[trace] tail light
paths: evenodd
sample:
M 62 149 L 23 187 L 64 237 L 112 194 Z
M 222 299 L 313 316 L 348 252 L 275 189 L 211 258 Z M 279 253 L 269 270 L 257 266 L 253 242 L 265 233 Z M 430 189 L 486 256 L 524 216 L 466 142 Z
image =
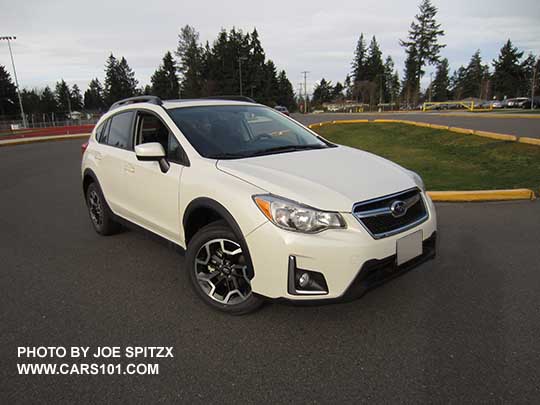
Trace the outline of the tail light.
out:
M 88 142 L 86 142 L 82 144 L 81 147 L 81 155 L 85 155 L 84 154 L 88 146 Z

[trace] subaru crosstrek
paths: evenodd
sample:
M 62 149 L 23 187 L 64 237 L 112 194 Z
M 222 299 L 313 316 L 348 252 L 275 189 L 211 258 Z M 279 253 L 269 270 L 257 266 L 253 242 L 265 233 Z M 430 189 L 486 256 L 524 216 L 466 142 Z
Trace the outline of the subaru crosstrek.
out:
M 248 101 L 209 99 L 163 101 L 156 97 L 137 97 L 116 102 L 101 118 L 83 148 L 82 169 L 83 188 L 90 217 L 95 230 L 102 235 L 114 234 L 124 222 L 134 223 L 186 249 L 185 269 L 197 294 L 210 306 L 234 314 L 242 314 L 255 310 L 266 299 L 327 302 L 358 297 L 371 288 L 435 256 L 437 224 L 434 206 L 417 174 L 373 154 L 330 142 L 294 120 L 268 107 Z

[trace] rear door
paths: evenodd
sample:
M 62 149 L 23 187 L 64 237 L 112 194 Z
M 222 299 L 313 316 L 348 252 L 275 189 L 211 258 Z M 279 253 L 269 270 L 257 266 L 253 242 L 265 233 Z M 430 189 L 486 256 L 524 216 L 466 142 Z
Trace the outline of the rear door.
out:
M 126 216 L 126 194 L 127 190 L 124 178 L 124 172 L 133 170 L 129 159 L 133 149 L 133 123 L 135 115 L 135 111 L 125 111 L 116 114 L 109 118 L 104 133 L 100 134 L 98 152 L 96 158 L 99 162 L 99 170 L 98 177 L 106 199 L 113 212 L 121 216 Z

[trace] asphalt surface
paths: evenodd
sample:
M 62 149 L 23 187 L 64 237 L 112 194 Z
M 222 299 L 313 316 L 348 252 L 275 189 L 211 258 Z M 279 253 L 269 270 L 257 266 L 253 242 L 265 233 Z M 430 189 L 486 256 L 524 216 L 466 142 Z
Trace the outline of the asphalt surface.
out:
M 310 124 L 325 121 L 348 119 L 396 119 L 416 121 L 473 129 L 514 135 L 524 137 L 540 138 L 540 118 L 497 118 L 501 113 L 490 113 L 494 115 L 476 113 L 470 117 L 465 114 L 456 115 L 449 113 L 393 113 L 373 114 L 365 113 L 351 114 L 329 113 L 322 114 L 310 114 L 306 115 L 298 114 L 293 114 L 292 117 L 303 123 Z
M 99 237 L 92 228 L 83 203 L 79 176 L 80 140 L 0 148 L 0 308 L 0 403 L 72 403 L 76 402 L 169 403 L 245 403 L 436 402 L 492 402 L 537 403 L 540 396 L 540 257 L 540 202 L 438 205 L 441 241 L 438 258 L 348 304 L 309 307 L 269 304 L 256 313 L 245 317 L 229 317 L 204 306 L 191 290 L 183 266 L 183 255 L 159 239 L 140 231 L 127 231 L 111 237 Z M 145 360 L 160 365 L 159 375 L 67 376 L 17 375 L 17 346 L 83 346 L 174 346 L 174 358 Z

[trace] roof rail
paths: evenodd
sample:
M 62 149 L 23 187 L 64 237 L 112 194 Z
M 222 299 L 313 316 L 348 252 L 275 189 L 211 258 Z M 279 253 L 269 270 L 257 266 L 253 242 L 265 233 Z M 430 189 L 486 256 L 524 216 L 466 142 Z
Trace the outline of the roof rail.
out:
M 120 100 L 111 105 L 109 109 L 109 111 L 119 107 L 123 105 L 127 105 L 136 103 L 140 103 L 145 102 L 157 105 L 163 105 L 162 101 L 159 97 L 155 96 L 134 96 L 136 97 L 132 97 Z
M 246 96 L 233 95 L 227 96 L 228 95 L 223 95 L 221 96 L 211 96 L 201 98 L 203 99 L 226 100 L 235 101 L 241 101 L 245 102 L 256 103 L 256 101 L 251 98 Z

